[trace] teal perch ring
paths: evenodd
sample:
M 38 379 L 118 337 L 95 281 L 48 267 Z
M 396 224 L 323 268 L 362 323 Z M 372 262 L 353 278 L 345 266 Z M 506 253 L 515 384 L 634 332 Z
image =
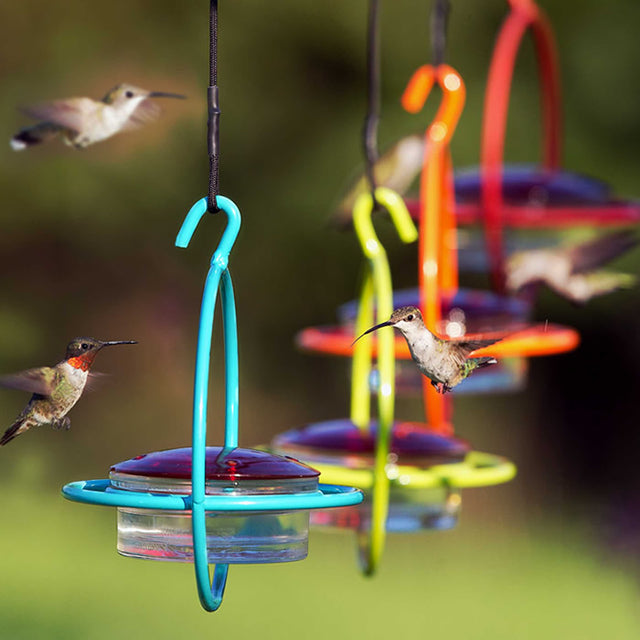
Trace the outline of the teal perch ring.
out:
M 319 472 L 291 458 L 278 456 L 255 450 L 238 448 L 238 344 L 235 302 L 229 267 L 229 255 L 240 229 L 241 219 L 238 207 L 227 197 L 216 196 L 217 207 L 227 215 L 227 225 L 211 260 L 202 300 L 196 357 L 192 430 L 192 447 L 148 454 L 114 465 L 108 479 L 80 481 L 65 485 L 61 491 L 69 501 L 118 507 L 118 551 L 124 555 L 165 560 L 194 561 L 200 603 L 206 611 L 216 611 L 222 602 L 230 563 L 256 563 L 289 561 L 306 558 L 309 510 L 357 505 L 363 500 L 363 493 L 351 487 L 318 484 Z M 223 447 L 206 447 L 207 400 L 214 313 L 218 288 L 221 292 L 225 358 L 225 438 Z M 207 198 L 201 198 L 189 211 L 177 236 L 176 246 L 187 247 L 199 222 L 207 212 Z M 215 531 L 217 521 L 223 521 L 228 540 Z M 212 580 L 210 576 L 210 560 L 215 561 Z M 275 545 L 270 542 L 270 534 L 281 542 Z M 218 541 L 218 549 L 211 549 L 211 540 Z M 163 547 L 162 536 L 172 541 Z

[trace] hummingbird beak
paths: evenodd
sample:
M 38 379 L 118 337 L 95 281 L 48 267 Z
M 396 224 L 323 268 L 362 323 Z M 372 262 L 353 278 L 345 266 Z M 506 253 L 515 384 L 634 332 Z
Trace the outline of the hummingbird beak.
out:
M 137 341 L 129 340 L 131 341 L 113 341 L 103 342 L 101 346 L 102 347 L 118 345 L 127 344 L 137 344 Z
M 153 91 L 148 94 L 147 97 L 150 98 L 163 97 L 181 99 L 186 99 L 186 96 L 184 95 L 172 93 L 162 92 Z
M 352 342 L 351 346 L 352 346 L 365 335 L 377 330 L 383 327 L 389 326 L 393 326 L 393 323 L 391 321 L 388 321 L 384 322 L 374 326 L 367 330 Z

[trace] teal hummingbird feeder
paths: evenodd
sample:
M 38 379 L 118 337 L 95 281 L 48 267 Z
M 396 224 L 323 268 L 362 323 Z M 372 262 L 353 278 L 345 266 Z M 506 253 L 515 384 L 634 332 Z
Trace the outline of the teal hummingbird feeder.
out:
M 309 512 L 314 509 L 356 505 L 363 500 L 362 492 L 350 487 L 318 484 L 318 471 L 289 457 L 238 447 L 238 346 L 235 303 L 231 278 L 228 267 L 229 254 L 240 228 L 240 212 L 231 200 L 217 195 L 216 204 L 228 217 L 228 223 L 211 261 L 202 301 L 195 370 L 192 447 L 141 455 L 112 466 L 109 479 L 73 482 L 63 487 L 63 495 L 72 501 L 117 507 L 118 513 L 118 551 L 123 555 L 157 560 L 194 562 L 199 595 L 203 607 L 210 612 L 216 610 L 222 602 L 229 564 L 285 562 L 304 559 L 307 554 Z M 214 312 L 218 287 L 221 291 L 224 333 L 226 410 L 224 446 L 206 447 L 208 380 Z M 207 198 L 202 198 L 188 213 L 175 243 L 182 248 L 187 246 L 199 221 L 207 212 Z M 209 577 L 209 562 L 216 562 L 212 584 Z
M 286 562 L 305 559 L 307 552 L 310 510 L 356 505 L 363 501 L 363 495 L 358 489 L 336 485 L 318 484 L 318 471 L 290 457 L 238 447 L 238 343 L 235 302 L 229 266 L 229 255 L 240 229 L 241 219 L 238 207 L 229 199 L 218 194 L 219 109 L 217 83 L 217 0 L 210 0 L 210 84 L 208 90 L 209 197 L 198 200 L 188 213 L 177 236 L 176 246 L 187 248 L 197 226 L 205 214 L 223 212 L 227 218 L 227 224 L 211 259 L 203 293 L 196 355 L 191 447 L 140 455 L 112 466 L 108 479 L 73 482 L 63 487 L 63 495 L 71 501 L 117 507 L 118 552 L 126 556 L 158 560 L 193 562 L 201 605 L 208 611 L 217 611 L 223 599 L 229 564 Z M 206 447 L 208 383 L 215 304 L 219 288 L 223 318 L 225 369 L 225 428 L 223 446 Z M 215 563 L 211 580 L 209 563 Z

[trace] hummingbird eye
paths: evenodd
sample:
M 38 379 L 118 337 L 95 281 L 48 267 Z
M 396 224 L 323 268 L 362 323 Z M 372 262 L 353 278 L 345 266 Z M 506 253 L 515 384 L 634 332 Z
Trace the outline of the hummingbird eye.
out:
M 406 320 L 410 322 L 411 321 L 414 319 L 414 315 L 413 314 L 409 314 L 406 319 Z
M 87 350 L 89 347 L 87 343 L 83 343 L 82 342 L 81 347 L 83 350 Z
M 129 90 L 128 89 L 125 93 L 125 95 L 127 98 L 131 98 L 135 96 L 134 95 L 133 91 Z

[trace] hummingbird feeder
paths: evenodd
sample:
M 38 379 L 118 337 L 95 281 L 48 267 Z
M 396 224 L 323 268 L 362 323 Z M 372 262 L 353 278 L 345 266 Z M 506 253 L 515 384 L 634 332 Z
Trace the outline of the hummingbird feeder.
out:
M 485 97 L 479 169 L 465 170 L 455 173 L 455 217 L 459 225 L 483 224 L 487 252 L 473 251 L 473 244 L 460 255 L 465 268 L 484 268 L 488 262 L 494 287 L 500 293 L 504 291 L 505 243 L 507 249 L 521 248 L 523 239 L 518 232 L 522 230 L 555 232 L 580 227 L 628 226 L 640 223 L 640 202 L 616 199 L 605 182 L 561 169 L 561 119 L 560 78 L 557 52 L 552 29 L 547 17 L 533 0 L 509 0 L 510 10 L 499 32 L 490 65 Z M 510 91 L 517 54 L 527 30 L 532 33 L 539 72 L 542 114 L 542 133 L 543 157 L 541 165 L 504 165 L 504 152 Z M 420 217 L 420 205 L 416 200 L 406 204 L 414 217 Z M 509 236 L 505 238 L 505 230 L 511 230 Z
M 209 196 L 196 202 L 186 216 L 176 240 L 177 247 L 187 247 L 200 220 L 209 212 L 225 212 L 227 224 L 211 260 L 203 294 L 196 356 L 191 447 L 147 454 L 113 465 L 109 479 L 74 482 L 63 487 L 64 496 L 73 501 L 117 507 L 118 513 L 118 551 L 124 555 L 158 560 L 193 561 L 201 604 L 208 611 L 215 611 L 222 602 L 229 564 L 286 562 L 303 559 L 307 554 L 309 514 L 310 510 L 353 505 L 363 501 L 362 493 L 355 488 L 318 483 L 319 472 L 296 460 L 238 446 L 238 345 L 235 302 L 229 267 L 229 255 L 238 234 L 241 222 L 239 209 L 231 200 L 217 194 L 218 176 L 218 110 L 214 55 L 212 54 L 212 78 L 209 90 L 209 145 L 210 165 Z M 208 383 L 215 303 L 220 288 L 223 319 L 225 362 L 225 426 L 223 446 L 206 447 Z M 211 0 L 211 49 L 215 52 L 218 2 Z M 209 562 L 216 562 L 211 582 Z
M 465 487 L 484 486 L 508 481 L 516 474 L 514 465 L 502 457 L 471 451 L 467 443 L 447 433 L 438 433 L 419 423 L 394 421 L 395 389 L 395 361 L 393 336 L 390 331 L 381 333 L 378 338 L 377 359 L 379 382 L 375 389 L 378 407 L 378 419 L 371 420 L 371 378 L 373 347 L 372 336 L 366 336 L 355 344 L 353 351 L 351 390 L 351 417 L 347 419 L 316 423 L 281 434 L 272 443 L 273 450 L 284 455 L 293 455 L 313 464 L 328 482 L 346 482 L 365 491 L 365 501 L 354 508 L 328 511 L 312 518 L 312 525 L 352 529 L 357 532 L 361 567 L 365 574 L 373 574 L 380 561 L 387 532 L 397 533 L 431 529 L 448 529 L 456 525 L 461 503 L 460 490 Z M 378 322 L 388 319 L 392 311 L 392 282 L 386 253 L 375 233 L 371 220 L 375 200 L 369 195 L 362 194 L 356 202 L 353 215 L 354 226 L 367 262 L 366 272 L 360 295 L 355 335 L 359 335 L 373 323 L 374 309 Z M 388 189 L 378 187 L 375 191 L 376 201 L 389 212 L 400 237 L 405 242 L 415 241 L 417 233 L 401 197 Z
M 62 488 L 68 500 L 118 507 L 118 551 L 124 555 L 162 560 L 194 561 L 199 595 L 204 609 L 214 611 L 221 605 L 229 563 L 271 563 L 303 559 L 307 555 L 308 521 L 310 509 L 354 505 L 362 500 L 362 493 L 350 487 L 317 484 L 319 472 L 295 460 L 238 447 L 238 366 L 236 312 L 231 278 L 228 267 L 229 254 L 240 228 L 240 213 L 235 204 L 225 197 L 216 196 L 217 206 L 228 216 L 228 223 L 212 258 L 203 293 L 195 372 L 192 447 L 148 454 L 113 465 L 109 479 L 74 482 Z M 214 311 L 218 286 L 221 290 L 225 352 L 225 379 L 226 401 L 224 447 L 205 447 L 209 367 Z M 177 237 L 176 246 L 187 247 L 199 221 L 208 211 L 207 198 L 202 198 L 190 210 Z M 216 562 L 212 584 L 209 583 L 209 561 Z

